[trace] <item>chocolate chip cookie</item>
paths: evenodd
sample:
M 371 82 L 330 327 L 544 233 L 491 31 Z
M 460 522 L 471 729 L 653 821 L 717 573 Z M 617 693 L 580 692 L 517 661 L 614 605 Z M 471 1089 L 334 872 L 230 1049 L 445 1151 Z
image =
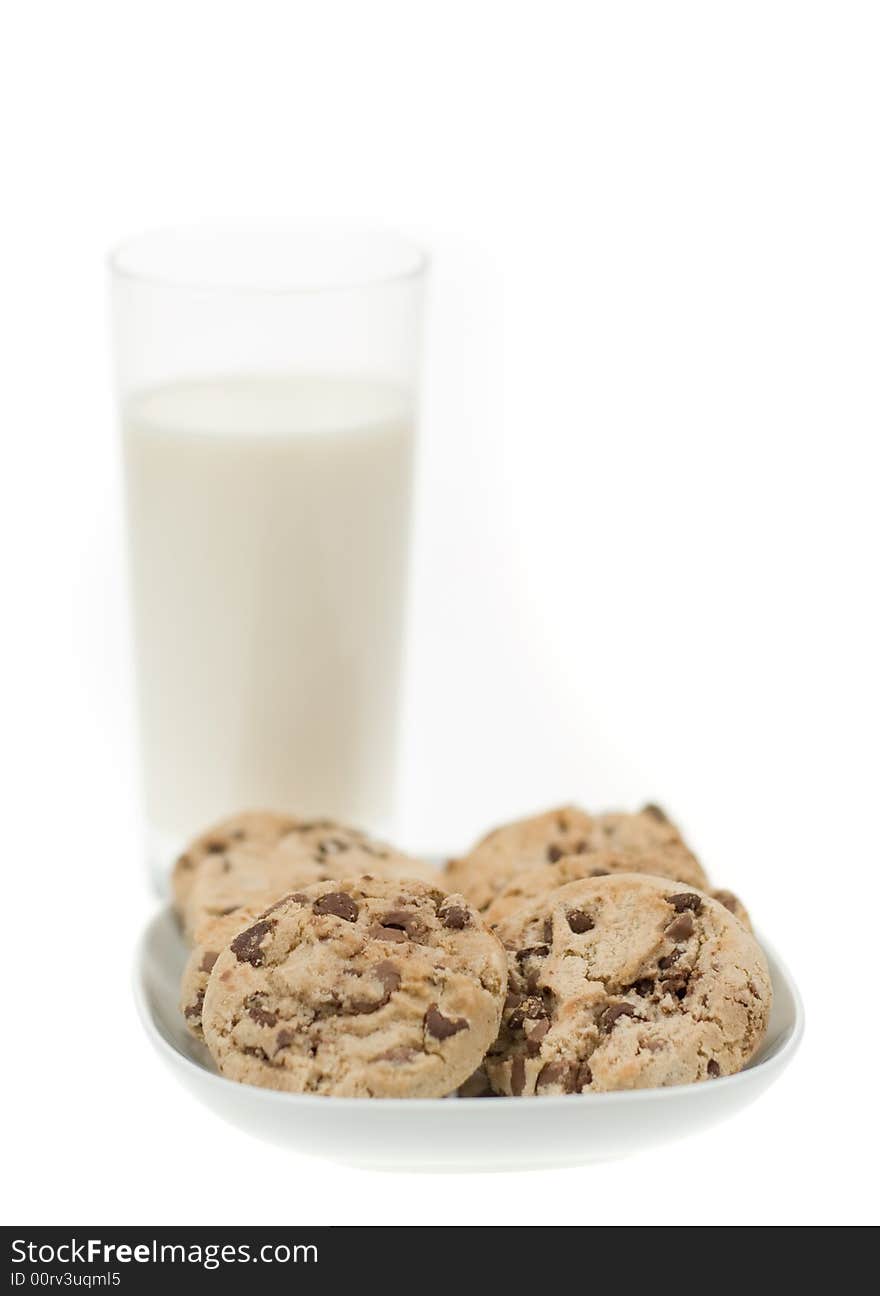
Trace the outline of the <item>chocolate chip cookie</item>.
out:
M 185 931 L 196 941 L 206 921 L 225 916 L 241 906 L 268 905 L 284 893 L 321 881 L 366 874 L 388 877 L 435 877 L 437 871 L 424 863 L 373 840 L 361 831 L 326 821 L 303 822 L 288 831 L 273 844 L 238 846 L 204 857 L 197 870 L 184 905 L 183 915 Z
M 447 885 L 466 894 L 483 912 L 515 877 L 542 865 L 555 863 L 570 855 L 588 856 L 596 852 L 610 850 L 637 858 L 648 855 L 657 858 L 662 854 L 670 859 L 668 869 L 688 884 L 704 888 L 708 885 L 705 873 L 683 840 L 679 831 L 658 806 L 648 806 L 634 814 L 612 813 L 592 816 L 576 807 L 564 807 L 500 827 L 486 837 L 464 858 L 450 861 L 447 867 Z
M 423 882 L 361 877 L 317 884 L 285 897 L 232 940 L 211 969 L 202 1009 L 204 1037 L 221 1074 L 237 1080 L 289 1092 L 373 1097 L 440 1097 L 452 1092 L 477 1069 L 497 1033 L 506 986 L 506 960 L 503 948 L 464 897 L 448 894 Z
M 633 873 L 575 881 L 525 905 L 502 921 L 496 929 L 508 952 L 508 990 L 500 1033 L 484 1064 L 497 1093 L 515 1096 L 598 1092 L 683 1084 L 728 1075 L 743 1068 L 760 1044 L 768 1024 L 772 993 L 766 958 L 749 932 L 717 900 L 669 881 Z
M 231 847 L 247 844 L 256 848 L 271 846 L 297 827 L 299 821 L 290 815 L 272 811 L 246 811 L 221 821 L 194 839 L 176 861 L 171 876 L 172 895 L 175 908 L 180 916 L 184 916 L 190 894 L 202 862 L 210 857 L 222 855 Z

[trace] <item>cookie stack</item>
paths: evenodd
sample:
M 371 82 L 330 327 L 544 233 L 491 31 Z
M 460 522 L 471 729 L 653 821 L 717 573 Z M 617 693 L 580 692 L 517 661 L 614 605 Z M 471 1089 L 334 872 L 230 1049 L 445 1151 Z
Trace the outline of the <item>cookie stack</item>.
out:
M 357 1097 L 525 1096 L 600 1092 L 688 1083 L 734 1073 L 752 1057 L 766 1030 L 771 1000 L 770 975 L 742 904 L 729 892 L 713 891 L 701 866 L 663 810 L 647 805 L 640 813 L 595 815 L 570 806 L 498 828 L 442 872 L 342 825 L 266 812 L 240 814 L 199 837 L 177 861 L 173 878 L 174 903 L 193 948 L 182 978 L 181 1007 L 190 1031 L 204 1040 L 220 1072 L 235 1080 L 291 1092 Z

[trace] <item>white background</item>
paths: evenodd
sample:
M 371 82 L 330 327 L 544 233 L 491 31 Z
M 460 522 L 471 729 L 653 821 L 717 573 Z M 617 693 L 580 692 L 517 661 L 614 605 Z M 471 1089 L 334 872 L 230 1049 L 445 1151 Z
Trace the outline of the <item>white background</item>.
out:
M 6 1222 L 197 1223 L 838 1223 L 876 1219 L 878 843 L 877 429 L 880 410 L 879 14 L 873 3 L 488 4 L 475 2 L 99 3 L 20 5 L 7 16 L 0 52 L 3 393 L 2 508 L 3 972 L 7 1132 L 1 1188 Z M 790 963 L 807 1001 L 808 1034 L 793 1067 L 756 1107 L 706 1135 L 628 1161 L 580 1170 L 485 1177 L 380 1177 L 301 1159 L 250 1140 L 199 1108 L 155 1059 L 134 1017 L 128 981 L 135 936 L 154 904 L 140 869 L 117 456 L 108 375 L 103 253 L 118 236 L 157 224 L 395 226 L 426 241 L 434 257 L 400 830 L 404 845 L 458 848 L 495 819 L 573 797 L 594 807 L 660 799 L 681 819 L 718 882 L 737 888 Z

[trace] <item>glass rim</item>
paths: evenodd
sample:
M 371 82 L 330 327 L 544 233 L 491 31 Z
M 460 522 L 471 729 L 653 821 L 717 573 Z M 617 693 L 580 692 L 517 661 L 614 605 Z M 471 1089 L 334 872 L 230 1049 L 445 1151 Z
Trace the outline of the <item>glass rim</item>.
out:
M 292 297 L 336 293 L 351 293 L 403 284 L 421 278 L 430 264 L 427 251 L 410 238 L 390 230 L 299 230 L 292 228 L 258 229 L 177 226 L 151 229 L 126 237 L 115 244 L 107 254 L 107 266 L 113 279 L 166 291 Z M 281 252 L 287 259 L 286 270 L 281 263 Z M 305 260 L 311 261 L 311 271 L 305 271 Z M 240 269 L 230 268 L 237 257 Z M 324 269 L 316 267 L 320 255 Z

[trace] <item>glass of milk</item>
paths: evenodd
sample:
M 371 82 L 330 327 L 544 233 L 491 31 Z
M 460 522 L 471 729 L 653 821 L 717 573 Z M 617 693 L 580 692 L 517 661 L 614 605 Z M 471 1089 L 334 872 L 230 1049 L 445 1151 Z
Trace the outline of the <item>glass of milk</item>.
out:
M 247 808 L 270 808 L 338 818 L 382 832 L 391 821 L 407 567 L 421 313 L 426 261 L 420 250 L 393 236 L 182 233 L 148 234 L 122 245 L 111 257 L 115 370 L 125 467 L 135 649 L 149 861 L 159 886 L 184 841 L 214 821 Z

